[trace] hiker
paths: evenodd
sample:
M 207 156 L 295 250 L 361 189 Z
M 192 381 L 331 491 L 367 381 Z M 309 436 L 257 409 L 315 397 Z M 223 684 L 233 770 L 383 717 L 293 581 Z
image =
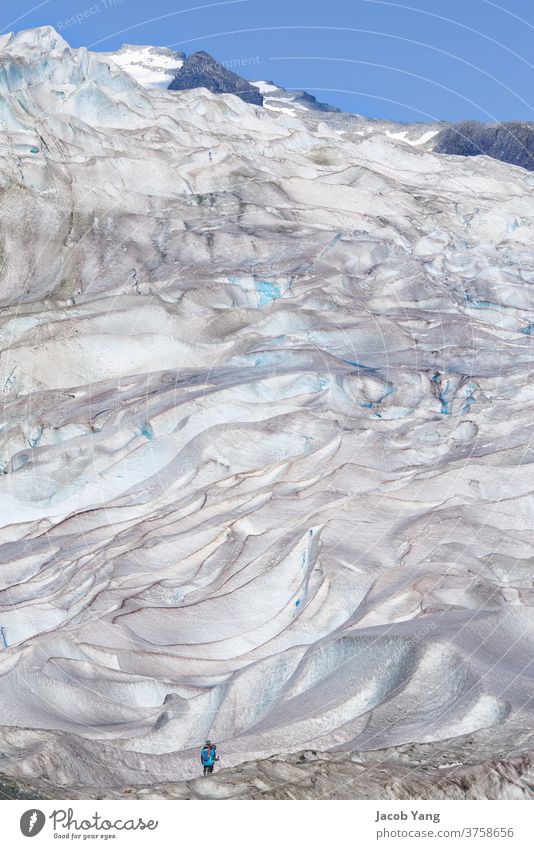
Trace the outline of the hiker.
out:
M 204 775 L 213 773 L 214 763 L 220 760 L 216 753 L 216 745 L 207 740 L 201 751 L 200 757 Z

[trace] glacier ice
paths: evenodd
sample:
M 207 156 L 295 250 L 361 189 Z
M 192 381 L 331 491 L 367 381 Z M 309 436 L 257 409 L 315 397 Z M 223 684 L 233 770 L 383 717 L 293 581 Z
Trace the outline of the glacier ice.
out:
M 227 764 L 307 749 L 347 751 L 435 741 L 532 722 L 533 567 L 532 330 L 534 323 L 533 176 L 485 157 L 469 160 L 433 154 L 422 126 L 395 129 L 379 122 L 340 123 L 319 111 L 275 112 L 199 89 L 179 93 L 140 85 L 130 71 L 145 60 L 131 48 L 122 65 L 107 55 L 72 49 L 50 27 L 2 37 L 0 45 L 0 265 L 1 269 L 0 378 L 4 404 L 1 462 L 0 619 L 9 647 L 0 651 L 3 768 L 23 777 L 51 775 L 59 783 L 97 784 L 96 758 L 111 782 L 181 779 L 197 773 L 197 747 L 208 735 L 219 741 Z M 167 54 L 157 72 L 176 60 Z

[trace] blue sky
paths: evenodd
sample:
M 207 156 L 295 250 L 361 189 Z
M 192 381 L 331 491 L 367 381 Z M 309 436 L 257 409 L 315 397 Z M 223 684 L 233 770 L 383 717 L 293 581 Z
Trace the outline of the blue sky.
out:
M 47 24 L 55 26 L 72 46 L 87 46 L 97 50 L 112 50 L 124 43 L 170 45 L 187 53 L 203 49 L 228 62 L 249 79 L 271 79 L 288 88 L 305 88 L 320 99 L 361 114 L 404 121 L 457 120 L 469 117 L 485 121 L 518 119 L 534 121 L 534 0 L 351 0 L 236 0 L 216 3 L 205 0 L 40 0 L 1 0 L 0 23 L 3 32 Z

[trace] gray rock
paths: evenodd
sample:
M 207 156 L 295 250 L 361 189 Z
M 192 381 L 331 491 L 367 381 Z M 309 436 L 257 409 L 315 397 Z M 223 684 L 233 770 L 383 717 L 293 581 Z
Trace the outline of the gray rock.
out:
M 223 93 L 236 95 L 246 102 L 261 106 L 263 105 L 263 97 L 258 88 L 248 81 L 226 68 L 207 53 L 202 51 L 190 55 L 169 85 L 169 90 L 186 90 L 196 88 L 205 88 L 214 93 L 219 94 Z
M 11 794 L 8 798 L 117 799 L 392 799 L 506 799 L 525 800 L 533 798 L 534 772 L 534 752 L 532 748 L 532 732 L 516 729 L 512 736 L 503 731 L 500 743 L 490 731 L 434 743 L 412 744 L 366 752 L 305 750 L 291 754 L 282 754 L 215 771 L 211 777 L 200 776 L 186 780 L 143 783 L 143 776 L 134 776 L 131 784 L 90 786 L 73 783 L 58 785 L 46 778 L 34 780 L 32 787 L 17 780 L 0 779 L 0 789 Z M 499 752 L 509 745 L 511 753 L 504 756 Z

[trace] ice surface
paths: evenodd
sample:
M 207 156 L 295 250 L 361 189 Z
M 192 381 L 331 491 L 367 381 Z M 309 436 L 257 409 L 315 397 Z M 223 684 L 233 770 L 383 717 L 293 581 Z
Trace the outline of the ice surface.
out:
M 98 785 L 97 761 L 111 782 L 187 777 L 198 772 L 197 748 L 208 735 L 221 744 L 227 765 L 302 748 L 368 750 L 415 741 L 435 741 L 532 720 L 533 404 L 532 374 L 534 177 L 517 168 L 484 158 L 462 159 L 429 153 L 421 125 L 401 128 L 360 119 L 359 128 L 253 107 L 232 96 L 147 89 L 109 57 L 71 48 L 48 28 L 3 38 L 0 56 L 1 253 L 0 382 L 4 398 L 0 492 L 0 618 L 9 646 L 0 650 L 1 743 L 13 753 L 13 770 Z M 15 725 L 30 729 L 17 750 Z M 40 754 L 17 761 L 25 746 Z

